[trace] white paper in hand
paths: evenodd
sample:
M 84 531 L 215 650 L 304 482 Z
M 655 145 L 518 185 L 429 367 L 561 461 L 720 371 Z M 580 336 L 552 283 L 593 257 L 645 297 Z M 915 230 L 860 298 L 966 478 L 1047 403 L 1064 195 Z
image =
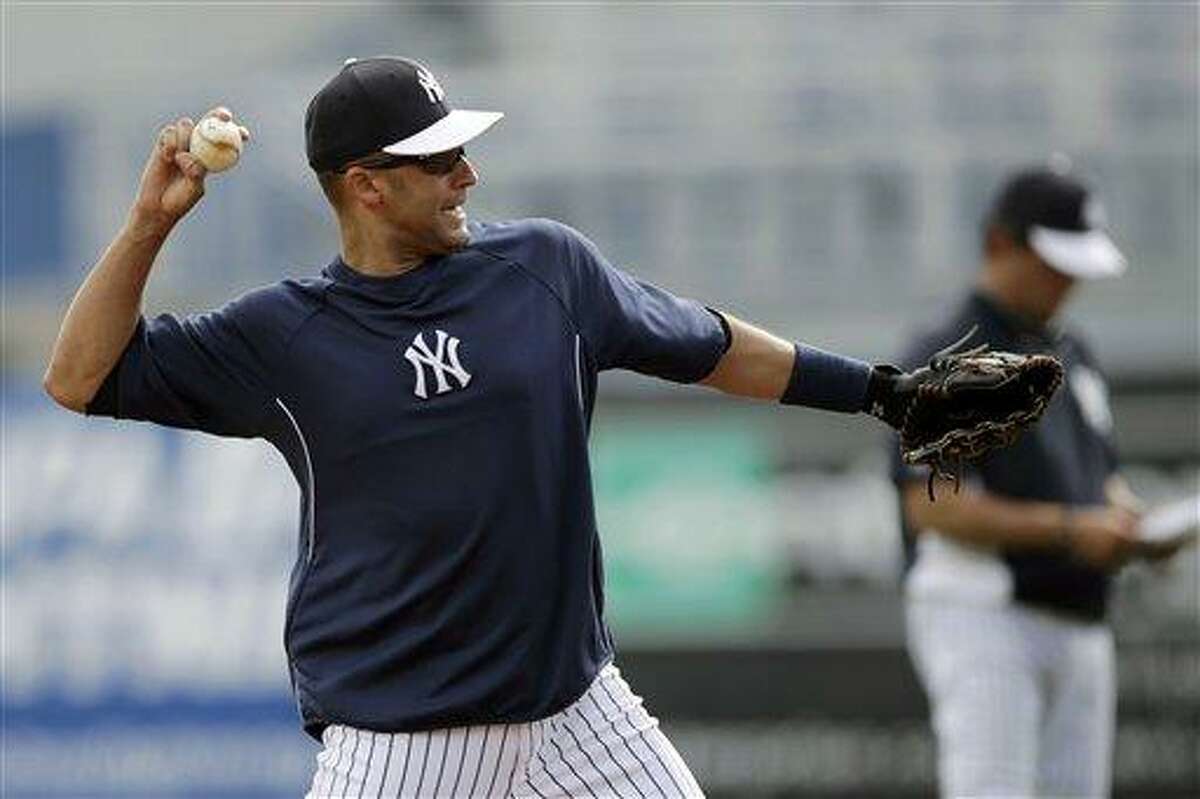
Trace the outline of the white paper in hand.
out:
M 1138 529 L 1139 540 L 1150 553 L 1172 551 L 1195 539 L 1200 531 L 1200 494 L 1174 501 L 1153 510 L 1142 519 Z

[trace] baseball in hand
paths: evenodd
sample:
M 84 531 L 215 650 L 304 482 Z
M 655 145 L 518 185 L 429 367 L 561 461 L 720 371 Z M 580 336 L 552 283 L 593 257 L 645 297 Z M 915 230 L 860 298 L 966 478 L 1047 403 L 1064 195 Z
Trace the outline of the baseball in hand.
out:
M 232 168 L 238 161 L 242 150 L 243 142 L 239 127 L 234 121 L 225 121 L 215 116 L 206 116 L 193 129 L 189 144 L 189 151 L 198 158 L 209 172 L 221 172 Z

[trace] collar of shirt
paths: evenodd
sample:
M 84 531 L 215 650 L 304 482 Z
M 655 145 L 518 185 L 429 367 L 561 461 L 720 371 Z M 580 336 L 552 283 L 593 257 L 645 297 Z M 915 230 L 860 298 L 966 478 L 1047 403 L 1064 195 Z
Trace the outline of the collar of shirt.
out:
M 456 255 L 430 258 L 411 270 L 392 276 L 373 276 L 357 271 L 346 263 L 339 254 L 322 272 L 322 276 L 331 281 L 335 292 L 344 296 L 357 297 L 372 304 L 381 302 L 389 305 L 411 301 L 427 292 L 448 270 Z

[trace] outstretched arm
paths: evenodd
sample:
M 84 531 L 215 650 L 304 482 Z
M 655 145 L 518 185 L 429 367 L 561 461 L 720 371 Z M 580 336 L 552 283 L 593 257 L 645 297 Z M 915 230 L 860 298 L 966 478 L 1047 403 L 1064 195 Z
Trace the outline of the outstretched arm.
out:
M 120 357 L 136 326 L 140 313 L 144 288 L 155 258 L 173 228 L 204 194 L 205 167 L 187 150 L 193 122 L 186 117 L 162 128 L 142 173 L 138 194 L 123 226 L 76 293 L 66 313 L 43 380 L 44 389 L 60 406 L 82 413 Z M 208 113 L 231 120 L 230 111 L 220 107 Z

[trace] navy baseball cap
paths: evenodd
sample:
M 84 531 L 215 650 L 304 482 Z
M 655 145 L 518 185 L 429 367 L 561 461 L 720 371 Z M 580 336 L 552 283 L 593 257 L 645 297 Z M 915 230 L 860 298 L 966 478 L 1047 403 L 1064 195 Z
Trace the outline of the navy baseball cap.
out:
M 1086 279 L 1118 276 L 1126 270 L 1127 262 L 1106 231 L 1107 220 L 1103 207 L 1089 188 L 1065 169 L 1059 160 L 1059 165 L 1024 170 L 1011 177 L 999 194 L 989 216 L 989 222 L 1005 227 L 1057 271 L 1073 277 Z
M 307 159 L 317 173 L 336 169 L 355 159 L 380 151 L 396 155 L 426 155 L 454 149 L 477 137 L 504 116 L 501 112 L 451 109 L 445 99 L 445 92 L 431 72 L 419 62 L 400 57 L 378 57 L 363 59 L 347 59 L 340 71 L 319 90 L 308 106 L 305 122 Z

